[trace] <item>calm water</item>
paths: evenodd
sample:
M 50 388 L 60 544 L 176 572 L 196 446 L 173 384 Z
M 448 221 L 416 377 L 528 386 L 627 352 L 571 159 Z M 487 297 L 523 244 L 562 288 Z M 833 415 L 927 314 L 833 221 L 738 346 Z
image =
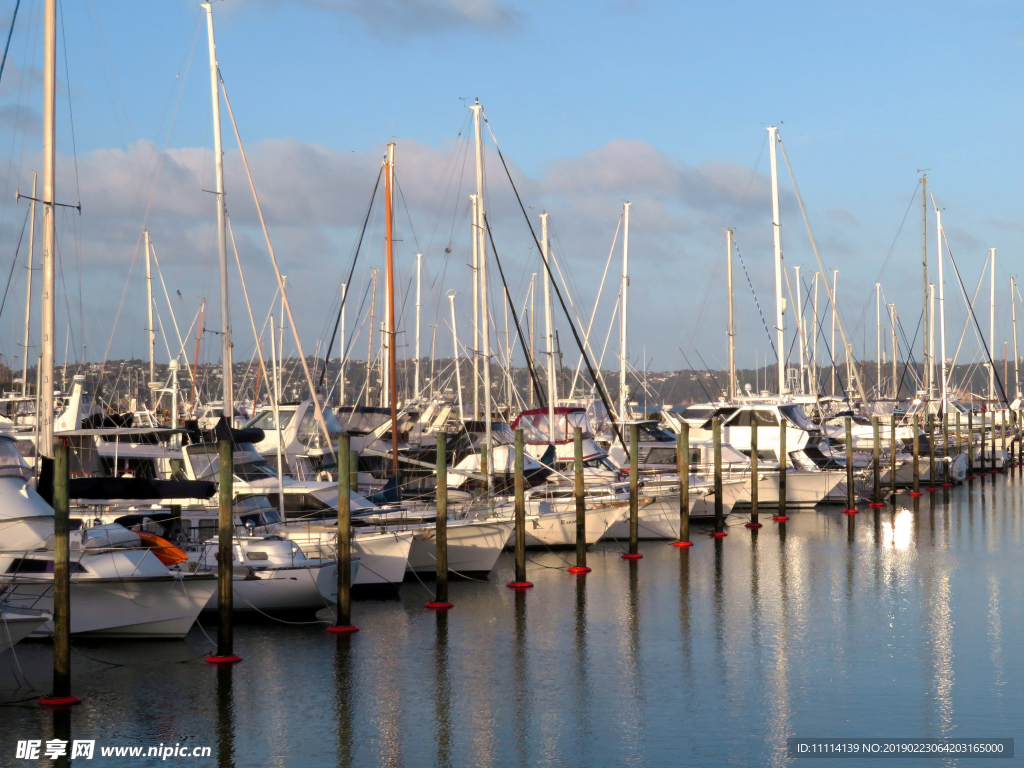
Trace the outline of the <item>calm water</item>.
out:
M 16 738 L 52 738 L 56 727 L 103 746 L 187 743 L 213 747 L 211 759 L 168 760 L 165 764 L 259 766 L 750 766 L 821 763 L 787 758 L 786 737 L 1024 737 L 1024 670 L 1020 662 L 1024 634 L 1021 478 L 1013 475 L 917 500 L 847 518 L 837 510 L 796 512 L 784 527 L 769 522 L 755 536 L 734 515 L 728 538 L 715 541 L 696 529 L 689 552 L 661 543 L 640 544 L 644 560 L 630 565 L 607 543 L 589 555 L 594 572 L 581 580 L 561 570 L 570 553 L 530 553 L 529 577 L 537 586 L 526 595 L 505 588 L 512 566 L 506 558 L 489 583 L 454 583 L 449 616 L 437 616 L 421 607 L 429 593 L 418 583 L 404 585 L 398 602 L 358 602 L 353 613 L 362 631 L 350 638 L 333 638 L 320 625 L 246 624 L 236 629 L 236 650 L 245 660 L 233 670 L 217 671 L 198 658 L 211 647 L 198 629 L 185 642 L 75 644 L 74 689 L 85 701 L 69 715 L 56 716 L 31 702 L 49 686 L 49 647 L 24 643 L 15 650 L 30 687 L 18 687 L 10 653 L 0 660 L 0 765 L 31 765 L 13 758 Z M 159 760 L 102 759 L 98 754 L 88 765 L 158 764 Z M 900 766 L 953 764 L 952 760 L 904 760 Z M 882 765 L 883 761 L 845 760 L 825 765 Z M 1024 765 L 1021 758 L 982 764 Z

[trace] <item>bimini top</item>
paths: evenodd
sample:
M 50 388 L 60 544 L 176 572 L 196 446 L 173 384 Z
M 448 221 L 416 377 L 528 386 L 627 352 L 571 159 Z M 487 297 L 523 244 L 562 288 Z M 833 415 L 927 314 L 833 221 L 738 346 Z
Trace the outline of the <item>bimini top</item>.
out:
M 512 423 L 512 429 L 523 429 L 525 443 L 532 445 L 542 445 L 554 442 L 558 444 L 571 443 L 573 439 L 575 427 L 581 427 L 584 439 L 594 437 L 585 409 L 579 406 L 559 406 L 554 408 L 554 435 L 549 424 L 549 409 L 540 408 L 523 411 Z

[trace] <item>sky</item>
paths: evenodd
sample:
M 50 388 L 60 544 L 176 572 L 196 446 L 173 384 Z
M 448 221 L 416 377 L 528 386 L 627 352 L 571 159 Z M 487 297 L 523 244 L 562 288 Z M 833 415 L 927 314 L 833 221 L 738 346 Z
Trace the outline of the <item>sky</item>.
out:
M 551 214 L 553 249 L 584 330 L 594 312 L 591 347 L 607 368 L 617 367 L 617 326 L 612 323 L 621 274 L 621 204 L 630 200 L 629 359 L 636 368 L 724 367 L 726 358 L 725 228 L 735 229 L 736 359 L 743 368 L 775 359 L 765 328 L 774 311 L 770 186 L 766 126 L 777 125 L 806 210 L 807 225 L 780 154 L 782 240 L 790 283 L 797 292 L 795 266 L 807 281 L 817 268 L 806 225 L 813 231 L 825 270 L 839 270 L 838 306 L 858 356 L 874 360 L 874 284 L 896 305 L 906 345 L 920 346 L 922 216 L 919 177 L 924 168 L 967 292 L 973 296 L 990 246 L 997 248 L 997 357 L 1011 337 L 1009 297 L 1024 233 L 1020 79 L 1024 10 L 1008 2 L 709 3 L 600 0 L 590 3 L 531 0 L 223 0 L 214 4 L 218 59 L 306 353 L 327 344 L 387 142 L 396 142 L 396 264 L 402 353 L 414 345 L 414 258 L 424 252 L 422 353 L 452 354 L 447 293 L 454 290 L 460 342 L 470 345 L 469 195 L 475 182 L 468 105 L 478 97 L 485 112 L 485 200 L 495 245 L 517 309 L 527 306 L 530 275 L 542 271 L 537 249 L 492 141 L 493 132 L 535 230 L 544 209 Z M 59 218 L 58 362 L 146 356 L 146 297 L 140 232 L 149 227 L 159 262 L 157 360 L 194 348 L 201 303 L 207 331 L 219 328 L 210 85 L 205 21 L 196 2 L 124 3 L 90 0 L 62 7 L 58 51 L 58 200 L 81 208 L 60 210 Z M 22 230 L 32 170 L 41 170 L 41 0 L 23 0 L 0 83 L 0 165 L 6 165 L 0 210 L 0 274 L 11 274 L 0 316 L 0 354 L 20 368 L 28 235 Z M 227 201 L 255 324 L 264 329 L 277 284 L 227 110 L 223 112 Z M 346 325 L 351 357 L 365 358 L 371 269 L 383 269 L 383 202 L 379 191 L 353 275 Z M 946 262 L 947 356 L 964 334 L 960 364 L 979 356 L 962 293 Z M 237 361 L 254 353 L 252 326 L 231 252 L 231 313 Z M 501 283 L 493 262 L 488 262 L 494 332 L 504 339 Z M 929 280 L 937 279 L 935 218 L 928 200 Z M 824 286 L 819 293 L 820 346 L 832 345 Z M 565 317 L 557 321 L 566 365 L 577 361 Z M 220 342 L 205 333 L 200 358 L 215 362 Z M 977 304 L 979 323 L 988 329 L 988 283 Z M 14 0 L 0 0 L 0 30 L 10 24 Z M 615 249 L 596 313 L 595 301 L 613 242 Z M 543 318 L 538 274 L 536 317 Z

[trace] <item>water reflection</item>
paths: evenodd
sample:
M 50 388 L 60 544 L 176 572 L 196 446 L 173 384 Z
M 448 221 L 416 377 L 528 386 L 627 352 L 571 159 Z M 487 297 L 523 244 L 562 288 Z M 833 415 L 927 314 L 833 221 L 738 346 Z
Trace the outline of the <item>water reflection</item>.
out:
M 448 625 L 448 611 L 436 611 L 436 619 L 434 653 L 434 724 L 436 732 L 436 765 L 447 768 L 451 765 L 451 685 L 449 672 Z
M 518 765 L 527 765 L 532 703 L 530 689 L 527 642 L 527 591 L 516 589 L 514 593 L 514 621 L 512 663 L 512 682 L 513 698 L 512 725 Z
M 217 705 L 216 729 L 218 749 L 218 764 L 220 768 L 233 768 L 235 761 L 235 716 L 233 694 L 233 681 L 234 665 L 217 665 L 216 697 Z
M 909 510 L 904 508 L 892 513 L 889 521 L 882 524 L 882 542 L 886 547 L 901 551 L 909 548 L 912 542 L 915 517 Z
M 590 664 L 587 643 L 587 586 L 585 577 L 576 577 L 575 582 L 574 639 L 574 688 L 572 700 L 576 710 L 575 720 L 578 726 L 576 737 L 576 755 L 583 755 L 587 753 L 592 742 L 591 715 L 591 695 L 588 672 Z
M 341 768 L 350 768 L 353 764 L 352 756 L 353 742 L 353 712 L 354 704 L 353 667 L 351 642 L 352 638 L 347 634 L 339 634 L 336 639 L 335 661 L 334 709 L 337 716 L 337 765 Z

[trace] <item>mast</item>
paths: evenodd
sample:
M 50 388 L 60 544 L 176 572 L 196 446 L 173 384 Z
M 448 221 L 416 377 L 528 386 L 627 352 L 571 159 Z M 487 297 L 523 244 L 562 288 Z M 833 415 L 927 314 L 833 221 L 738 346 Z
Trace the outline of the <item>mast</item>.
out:
M 881 303 L 880 298 L 880 284 L 876 283 L 875 287 L 876 289 L 876 389 L 880 398 L 882 390 L 883 365 L 882 352 L 880 310 Z
M 385 217 L 386 239 L 386 294 L 385 311 L 387 316 L 386 339 L 387 345 L 387 378 L 388 382 L 387 393 L 391 414 L 392 469 L 394 477 L 398 477 L 397 385 L 396 378 L 394 272 L 393 245 L 393 197 L 394 157 L 395 143 L 391 142 L 386 146 L 388 151 L 385 170 L 385 200 L 386 208 Z
M 347 284 L 342 284 L 342 303 L 341 307 L 339 349 L 340 353 L 339 362 L 339 394 L 338 399 L 340 407 L 345 405 L 345 387 L 346 383 L 345 370 L 345 360 L 346 356 L 345 339 L 345 302 L 347 298 Z M 271 322 L 271 335 L 273 335 L 273 325 Z
M 474 128 L 476 193 L 472 198 L 473 202 L 472 221 L 471 225 L 473 233 L 473 340 L 474 390 L 474 419 L 480 419 L 480 370 L 481 331 L 480 323 L 487 325 L 486 314 L 481 315 L 479 270 L 482 257 L 481 246 L 483 241 L 479 238 L 482 227 L 483 163 L 481 124 L 481 107 L 477 98 L 470 108 L 473 112 Z M 491 393 L 485 391 L 484 397 L 485 405 Z
M 811 363 L 808 384 L 811 389 L 813 389 L 813 394 L 817 395 L 819 390 L 818 363 L 817 351 L 818 345 L 818 300 L 818 284 L 821 273 L 816 271 L 813 276 L 813 307 L 814 317 L 812 325 Z M 813 379 L 813 387 L 810 386 Z
M 530 330 L 530 346 L 529 353 L 531 363 L 535 362 L 535 284 L 536 272 L 531 273 L 530 286 L 530 312 L 529 316 Z M 531 408 L 535 406 L 535 387 L 529 387 L 530 395 L 530 404 Z
M 991 248 L 989 253 L 991 262 L 990 283 L 990 310 L 989 347 L 990 351 L 989 358 L 989 398 L 991 402 L 996 402 L 995 371 L 994 355 L 995 351 L 995 272 L 996 252 L 996 248 Z
M 33 173 L 32 200 L 30 206 L 29 244 L 27 272 L 26 308 L 24 328 L 22 397 L 27 397 L 28 387 L 28 362 L 30 343 L 30 332 L 32 297 L 34 248 L 35 211 L 37 192 L 38 171 Z
M 938 286 L 939 320 L 940 349 L 941 363 L 941 393 L 942 413 L 947 413 L 947 393 L 948 389 L 947 374 L 947 362 L 945 340 L 943 261 L 941 211 L 936 209 L 938 260 Z
M 922 192 L 922 263 L 923 285 L 923 326 L 926 330 L 930 327 L 931 313 L 929 297 L 930 293 L 928 278 L 927 245 L 927 177 L 926 174 L 921 178 Z M 923 361 L 925 390 L 931 395 L 932 374 L 930 362 L 933 351 L 930 346 L 926 335 L 924 340 Z
M 144 232 L 144 241 L 146 269 L 147 298 L 148 338 L 149 368 L 149 387 L 153 388 L 155 381 L 155 341 L 156 337 L 153 320 L 153 300 L 152 289 L 150 233 L 147 228 Z M 151 389 L 151 408 L 153 405 L 152 400 L 153 394 Z
M 463 398 L 461 381 L 459 348 L 457 334 L 456 317 L 454 303 L 455 292 L 449 291 L 447 295 L 450 303 L 451 319 L 451 324 L 453 339 L 453 358 L 455 363 L 456 385 L 458 400 L 459 416 L 460 420 L 465 418 L 464 413 Z
M 627 201 L 623 204 L 624 212 L 624 229 L 621 286 L 620 323 L 620 371 L 619 394 L 619 420 L 625 422 L 627 417 L 628 397 L 627 375 L 628 355 L 628 346 L 627 325 L 628 317 L 627 306 L 629 279 L 628 274 L 629 228 L 629 214 L 631 203 Z
M 416 304 L 414 362 L 414 396 L 417 400 L 420 395 L 420 333 L 421 311 L 421 279 L 422 253 L 416 253 Z
M 785 315 L 786 303 L 783 293 L 783 260 L 779 198 L 777 159 L 777 126 L 768 126 L 770 156 L 772 208 L 772 215 L 774 250 L 774 276 L 775 284 L 777 347 L 778 361 L 778 383 L 780 396 L 787 393 L 785 374 L 786 370 L 785 337 Z
M 737 390 L 735 358 L 734 305 L 732 252 L 733 248 L 733 229 L 726 229 L 727 249 L 727 275 L 728 297 L 728 326 L 729 348 L 729 395 L 731 404 L 736 402 Z
M 896 327 L 897 327 L 897 317 L 895 304 L 890 302 L 889 307 L 892 332 L 892 397 L 894 401 L 898 399 L 899 382 L 898 375 L 898 343 Z
M 277 439 L 276 462 L 278 482 L 278 504 L 280 519 L 285 520 L 283 481 L 283 440 L 279 409 L 281 399 L 280 394 L 280 383 L 281 385 L 276 337 L 274 330 L 273 316 L 270 315 L 270 324 L 271 350 L 273 370 L 273 414 Z M 339 472 L 347 470 L 339 467 Z
M 545 319 L 545 333 L 547 361 L 549 428 L 549 437 L 551 445 L 555 445 L 555 417 L 554 412 L 556 400 L 554 363 L 555 357 L 553 333 L 553 324 L 551 300 L 550 273 L 546 267 L 543 274 Z M 545 211 L 540 214 L 542 231 L 541 236 L 541 254 L 543 261 L 547 266 L 549 245 L 548 236 L 548 215 Z
M 371 388 L 372 370 L 372 343 L 375 331 L 374 326 L 376 294 L 376 290 L 378 269 L 374 268 L 372 271 L 372 290 L 370 314 L 370 320 L 368 330 L 368 349 L 365 372 L 366 399 L 365 402 L 368 408 L 371 403 L 372 392 Z
M 43 267 L 41 301 L 42 334 L 37 419 L 38 428 L 37 451 L 43 457 L 53 459 L 54 396 L 55 264 L 55 160 L 56 119 L 55 108 L 56 80 L 56 0 L 45 0 L 43 133 Z
M 835 396 L 836 386 L 836 376 L 837 354 L 835 338 L 836 326 L 836 309 L 835 302 L 837 291 L 838 270 L 833 270 L 832 310 L 831 327 L 831 352 L 832 362 L 830 387 L 832 396 Z
M 1016 312 L 1015 307 L 1015 300 L 1016 296 L 1015 281 L 1013 277 L 1010 278 L 1012 324 L 1015 364 L 1014 368 L 1015 378 L 1015 396 L 1019 399 L 1021 395 L 1020 391 L 1019 374 L 1019 361 L 1017 343 Z
M 929 401 L 934 399 L 934 392 L 935 378 L 934 374 L 935 356 L 935 342 L 934 338 L 935 320 L 935 284 L 929 284 L 929 319 L 928 336 L 929 358 L 929 382 L 928 397 Z
M 491 488 L 490 478 L 493 472 L 492 433 L 489 316 L 487 287 L 487 262 L 485 228 L 485 209 L 483 195 L 483 161 L 481 128 L 482 108 L 477 100 L 473 106 L 476 168 L 476 211 L 474 237 L 478 239 L 477 254 L 478 282 L 473 283 L 476 290 L 478 284 L 479 301 L 480 361 L 483 369 L 482 394 L 485 428 L 485 445 L 488 464 L 485 481 L 487 488 Z
M 805 343 L 806 339 L 803 312 L 803 296 L 802 285 L 800 275 L 801 270 L 798 264 L 794 268 L 796 288 L 796 309 L 799 361 L 799 394 L 806 394 L 804 383 L 806 366 L 805 365 Z
M 230 427 L 233 420 L 233 405 L 232 348 L 229 310 L 226 229 L 226 220 L 223 152 L 221 130 L 220 95 L 212 10 L 211 2 L 201 4 L 206 11 L 209 54 L 214 146 L 216 207 L 217 211 L 217 237 L 220 283 L 223 403 L 222 414 Z

